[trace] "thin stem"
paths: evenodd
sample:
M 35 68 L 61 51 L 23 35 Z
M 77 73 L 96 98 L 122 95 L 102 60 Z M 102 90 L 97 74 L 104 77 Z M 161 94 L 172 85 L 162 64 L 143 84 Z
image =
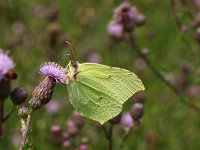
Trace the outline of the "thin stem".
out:
M 22 134 L 21 145 L 20 150 L 22 150 L 23 146 L 25 145 L 28 133 L 30 124 L 33 114 L 33 112 L 30 112 L 30 113 L 27 118 L 26 121 L 25 125 L 23 129 Z
M 102 124 L 102 128 L 104 132 L 106 139 L 109 139 L 109 135 L 107 130 L 104 124 L 103 126 Z
M 113 126 L 114 125 L 110 124 L 109 130 L 108 132 L 104 124 L 102 127 L 102 128 L 104 132 L 106 138 L 108 142 L 108 150 L 112 150 L 113 148 Z
M 171 0 L 170 3 L 172 10 L 172 12 L 176 22 L 176 24 L 179 30 L 181 31 L 182 25 L 181 21 L 177 13 L 176 12 L 176 4 L 175 0 Z
M 132 126 L 131 128 L 126 131 L 119 146 L 119 150 L 122 150 L 125 142 L 131 133 L 133 128 Z
M 165 78 L 151 63 L 146 56 L 146 55 L 143 54 L 138 46 L 135 41 L 134 37 L 131 34 L 130 39 L 130 41 L 131 45 L 136 52 L 145 62 L 149 68 L 154 74 L 155 75 L 167 86 L 178 96 L 180 97 L 185 96 L 182 91 L 172 84 L 167 80 Z M 196 105 L 190 102 L 187 106 L 191 107 L 193 110 L 200 111 L 200 108 L 196 106 Z
M 6 114 L 5 115 L 3 118 L 3 122 L 5 122 L 11 115 L 14 111 L 15 109 L 15 105 L 13 105 L 10 111 Z
M 112 150 L 113 146 L 113 125 L 111 123 L 109 130 L 109 150 Z
M 4 101 L 0 100 L 0 138 L 2 136 L 3 130 L 3 117 L 4 113 L 3 115 L 4 109 L 3 110 L 4 106 Z
M 146 55 L 145 55 L 141 52 L 139 47 L 137 45 L 135 41 L 133 36 L 130 36 L 130 41 L 132 46 L 136 52 L 145 62 L 151 71 L 166 85 L 173 91 L 174 91 L 175 94 L 179 96 L 181 95 L 181 91 L 167 80 L 165 78 L 151 63 L 147 58 Z

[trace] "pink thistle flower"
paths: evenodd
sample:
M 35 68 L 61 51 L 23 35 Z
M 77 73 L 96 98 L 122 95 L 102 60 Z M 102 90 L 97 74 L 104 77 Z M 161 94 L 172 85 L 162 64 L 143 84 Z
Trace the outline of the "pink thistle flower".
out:
M 2 48 L 1 50 L 0 48 L 0 80 L 11 70 L 15 67 L 15 65 L 12 59 L 8 56 L 8 52 L 3 52 Z
M 43 64 L 42 64 L 40 68 L 40 72 L 47 76 L 49 76 L 55 79 L 57 81 L 55 82 L 64 83 L 68 83 L 68 74 L 66 70 L 61 66 L 58 64 L 54 62 L 47 62 Z

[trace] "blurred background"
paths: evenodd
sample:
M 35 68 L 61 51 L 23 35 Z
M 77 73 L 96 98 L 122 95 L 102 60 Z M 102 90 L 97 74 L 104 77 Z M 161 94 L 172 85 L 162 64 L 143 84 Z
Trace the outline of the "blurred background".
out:
M 153 74 L 143 59 L 141 59 L 130 45 L 122 40 L 112 41 L 107 32 L 107 26 L 113 15 L 113 11 L 123 0 L 103 0 L 99 1 L 87 0 L 59 1 L 37 0 L 28 1 L 26 0 L 0 0 L 0 47 L 5 50 L 9 50 L 12 57 L 16 65 L 15 71 L 19 77 L 12 82 L 12 87 L 20 86 L 25 88 L 30 98 L 34 87 L 45 77 L 39 73 L 39 68 L 41 64 L 47 61 L 53 61 L 58 63 L 63 66 L 67 66 L 69 59 L 65 55 L 71 52 L 69 47 L 64 43 L 67 39 L 75 50 L 76 58 L 79 62 L 97 62 L 107 65 L 125 68 L 134 72 L 141 78 L 146 88 L 144 93 L 136 95 L 124 104 L 123 112 L 127 112 L 135 101 L 141 101 L 144 105 L 144 113 L 143 117 L 140 121 L 140 125 L 134 128 L 124 145 L 124 150 L 142 149 L 159 150 L 181 150 L 185 149 L 196 150 L 200 148 L 200 125 L 199 110 L 195 110 L 188 106 L 192 103 L 192 105 L 199 106 L 200 90 L 199 84 L 200 80 L 200 55 L 199 48 L 200 36 L 198 12 L 200 3 L 198 0 L 191 1 L 191 0 L 164 1 L 156 0 L 133 0 L 129 2 L 136 7 L 142 14 L 146 16 L 146 23 L 142 26 L 135 28 L 134 33 L 137 43 L 142 50 L 148 52 L 147 57 L 155 68 L 160 71 L 167 80 L 183 90 L 187 98 L 178 96 Z M 41 150 L 46 149 L 50 150 L 61 149 L 66 149 L 64 143 L 56 144 L 52 141 L 51 133 L 52 125 L 58 125 L 63 130 L 65 130 L 66 124 L 74 110 L 68 100 L 66 85 L 57 85 L 51 102 L 37 111 L 32 121 L 31 125 L 30 140 L 33 144 L 34 150 Z M 96 149 L 100 150 L 107 149 L 107 141 L 103 131 L 96 122 L 85 118 L 84 125 L 79 132 L 77 136 L 73 137 L 73 143 L 77 148 L 81 140 L 87 139 L 87 144 L 91 150 Z M 10 118 L 5 122 L 3 136 L 0 140 L 0 149 L 5 149 L 10 150 L 19 148 L 20 138 L 20 124 L 18 114 L 19 105 Z M 121 129 L 118 124 L 114 129 L 114 133 L 113 149 L 116 149 L 123 135 Z M 9 99 L 5 101 L 5 111 L 8 111 L 13 104 Z M 184 68 L 189 72 L 186 77 Z

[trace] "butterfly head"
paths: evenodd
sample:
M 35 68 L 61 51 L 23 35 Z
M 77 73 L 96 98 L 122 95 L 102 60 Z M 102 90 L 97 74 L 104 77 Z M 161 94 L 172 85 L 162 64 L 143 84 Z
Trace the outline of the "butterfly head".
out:
M 76 75 L 78 72 L 78 68 L 79 64 L 78 61 L 72 60 L 71 60 L 67 66 L 67 70 L 69 77 L 70 80 L 76 80 Z

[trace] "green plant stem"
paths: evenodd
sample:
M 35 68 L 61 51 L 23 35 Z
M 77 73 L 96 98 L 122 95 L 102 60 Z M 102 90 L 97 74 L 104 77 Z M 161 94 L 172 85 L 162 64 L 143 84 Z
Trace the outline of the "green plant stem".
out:
M 33 111 L 31 111 L 29 115 L 28 115 L 26 120 L 25 125 L 22 132 L 21 145 L 20 150 L 22 150 L 23 147 L 26 143 L 26 141 L 28 133 L 31 120 L 33 115 Z
M 110 138 L 109 137 L 107 130 L 105 126 L 106 125 L 102 125 L 102 128 L 104 132 L 106 139 Z
M 119 150 L 122 150 L 125 142 L 131 133 L 133 129 L 133 127 L 132 127 L 126 131 L 119 146 Z
M 172 13 L 175 19 L 176 24 L 179 30 L 181 31 L 182 25 L 181 21 L 177 13 L 176 12 L 176 4 L 175 0 L 170 0 L 170 5 L 172 9 Z
M 3 117 L 4 113 L 3 115 L 4 109 L 3 110 L 4 106 L 4 101 L 0 100 L 0 138 L 2 136 L 3 130 Z
M 108 132 L 104 124 L 102 127 L 102 128 L 104 132 L 106 138 L 108 142 L 108 150 L 112 150 L 113 148 L 113 126 L 114 125 L 110 124 L 109 130 Z
M 11 115 L 14 111 L 15 109 L 15 105 L 13 105 L 10 111 L 6 114 L 5 115 L 3 118 L 3 122 L 5 122 Z
M 109 150 L 112 150 L 113 148 L 113 125 L 111 123 L 109 130 Z
M 139 57 L 141 57 L 145 62 L 149 68 L 154 74 L 156 76 L 167 86 L 179 97 L 185 96 L 187 95 L 184 95 L 182 91 L 172 84 L 167 80 L 165 78 L 151 63 L 146 56 L 146 55 L 143 54 L 140 49 L 136 43 L 134 38 L 133 35 L 130 35 L 129 39 L 130 41 L 130 43 L 133 49 L 135 50 Z M 196 105 L 191 102 L 189 102 L 187 106 L 191 107 L 192 109 L 196 111 L 200 111 L 200 108 L 196 106 Z
M 151 63 L 147 58 L 146 55 L 143 54 L 140 50 L 140 49 L 135 42 L 134 37 L 132 36 L 130 36 L 130 39 L 131 45 L 136 52 L 145 62 L 149 68 L 161 81 L 173 91 L 174 91 L 175 94 L 179 96 L 181 95 L 181 91 L 167 80 L 165 78 Z

